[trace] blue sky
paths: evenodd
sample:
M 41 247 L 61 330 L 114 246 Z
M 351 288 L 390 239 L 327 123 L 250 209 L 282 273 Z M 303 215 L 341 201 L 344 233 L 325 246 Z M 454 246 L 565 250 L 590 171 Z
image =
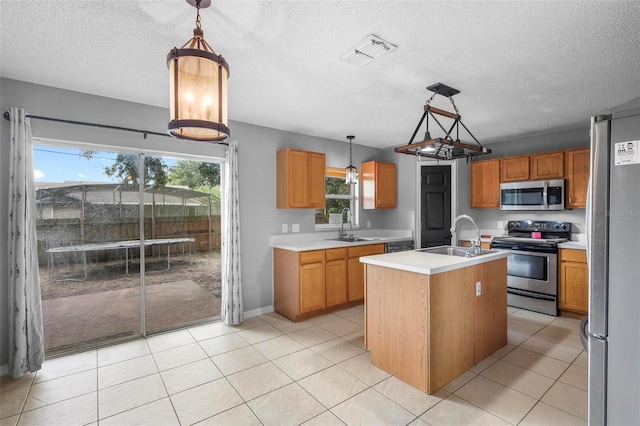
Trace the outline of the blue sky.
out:
M 34 146 L 34 173 L 36 181 L 41 182 L 89 181 L 96 182 L 111 182 L 116 181 L 104 174 L 104 167 L 112 164 L 117 154 L 102 152 L 96 153 L 96 158 L 87 160 L 79 156 L 82 150 L 45 146 Z
M 65 148 L 37 145 L 34 148 L 34 174 L 36 182 L 55 182 L 76 181 L 99 182 L 116 182 L 117 178 L 110 178 L 104 174 L 104 167 L 112 165 L 118 153 L 106 152 L 96 152 L 91 160 L 87 160 L 79 155 L 84 151 L 77 149 Z M 168 166 L 174 164 L 174 160 L 165 158 L 165 162 Z

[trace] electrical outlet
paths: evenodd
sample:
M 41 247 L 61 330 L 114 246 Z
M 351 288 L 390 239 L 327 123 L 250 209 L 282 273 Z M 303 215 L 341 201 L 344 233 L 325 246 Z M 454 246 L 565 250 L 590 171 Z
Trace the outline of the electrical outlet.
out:
M 288 225 L 286 224 L 282 224 L 282 231 L 283 233 L 287 233 L 288 231 Z
M 497 224 L 498 229 L 504 229 L 503 223 L 502 221 L 498 221 Z
M 300 231 L 300 225 L 298 224 L 292 224 L 292 232 L 296 233 Z
M 477 282 L 476 283 L 476 296 L 480 296 L 481 294 L 481 282 L 479 281 Z
M 371 221 L 367 221 L 366 223 L 366 227 L 369 228 L 371 228 Z

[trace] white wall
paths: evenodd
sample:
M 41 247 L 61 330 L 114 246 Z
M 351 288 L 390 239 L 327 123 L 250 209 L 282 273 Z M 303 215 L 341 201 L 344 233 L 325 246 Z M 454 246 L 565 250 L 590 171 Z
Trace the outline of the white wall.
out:
M 281 232 L 281 223 L 300 224 L 300 232 L 314 232 L 314 212 L 310 209 L 280 210 L 275 208 L 275 154 L 277 150 L 290 147 L 326 153 L 327 166 L 344 167 L 348 164 L 348 144 L 344 141 L 335 141 L 231 121 L 230 126 L 232 135 L 239 143 L 240 192 L 243 295 L 245 311 L 272 306 L 272 260 L 268 237 Z M 4 112 L 11 107 L 25 107 L 30 114 L 164 132 L 169 114 L 167 109 L 100 97 L 7 79 L 0 79 L 0 110 Z M 145 140 L 141 134 L 56 123 L 32 119 L 33 136 L 134 148 L 141 151 L 152 150 L 168 154 L 178 153 L 210 157 L 224 157 L 224 147 L 207 143 L 183 141 L 161 136 L 149 136 Z M 5 261 L 0 263 L 0 366 L 8 362 L 7 294 L 8 266 Z M 0 128 L 0 205 L 6 206 L 8 194 L 9 157 L 9 124 L 2 118 Z M 381 153 L 379 149 L 353 144 L 354 164 L 378 158 Z M 384 212 L 364 210 L 361 214 L 361 224 L 371 220 L 372 228 L 388 228 Z M 7 225 L 0 227 L 0 258 L 6 259 L 8 238 Z M 8 223 L 8 211 L 3 207 L 0 211 L 0 224 Z

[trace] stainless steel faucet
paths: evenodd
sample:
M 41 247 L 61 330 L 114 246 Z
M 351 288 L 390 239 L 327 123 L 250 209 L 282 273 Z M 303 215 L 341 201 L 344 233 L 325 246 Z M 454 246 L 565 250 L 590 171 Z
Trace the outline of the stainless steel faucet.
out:
M 474 250 L 476 254 L 480 254 L 481 250 L 480 245 L 480 232 L 479 228 L 477 224 L 471 216 L 465 215 L 458 215 L 454 220 L 450 230 L 452 233 L 455 232 L 457 223 L 460 219 L 468 219 L 474 226 L 476 230 L 476 240 L 472 240 L 471 246 Z
M 347 216 L 349 223 L 349 231 L 352 231 L 352 218 L 351 211 L 349 207 L 344 207 L 341 213 L 341 227 L 340 238 L 346 238 L 347 234 L 344 230 L 344 214 L 346 210 L 348 214 Z

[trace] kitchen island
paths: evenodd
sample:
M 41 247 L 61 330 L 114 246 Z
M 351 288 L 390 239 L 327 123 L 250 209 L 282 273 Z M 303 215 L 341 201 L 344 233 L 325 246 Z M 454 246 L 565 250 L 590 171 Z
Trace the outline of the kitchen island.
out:
M 371 363 L 422 391 L 431 394 L 503 346 L 507 344 L 507 324 L 506 259 L 509 251 L 498 251 L 470 258 L 428 253 L 418 250 L 361 257 L 360 261 L 365 264 L 365 346 L 371 353 Z

